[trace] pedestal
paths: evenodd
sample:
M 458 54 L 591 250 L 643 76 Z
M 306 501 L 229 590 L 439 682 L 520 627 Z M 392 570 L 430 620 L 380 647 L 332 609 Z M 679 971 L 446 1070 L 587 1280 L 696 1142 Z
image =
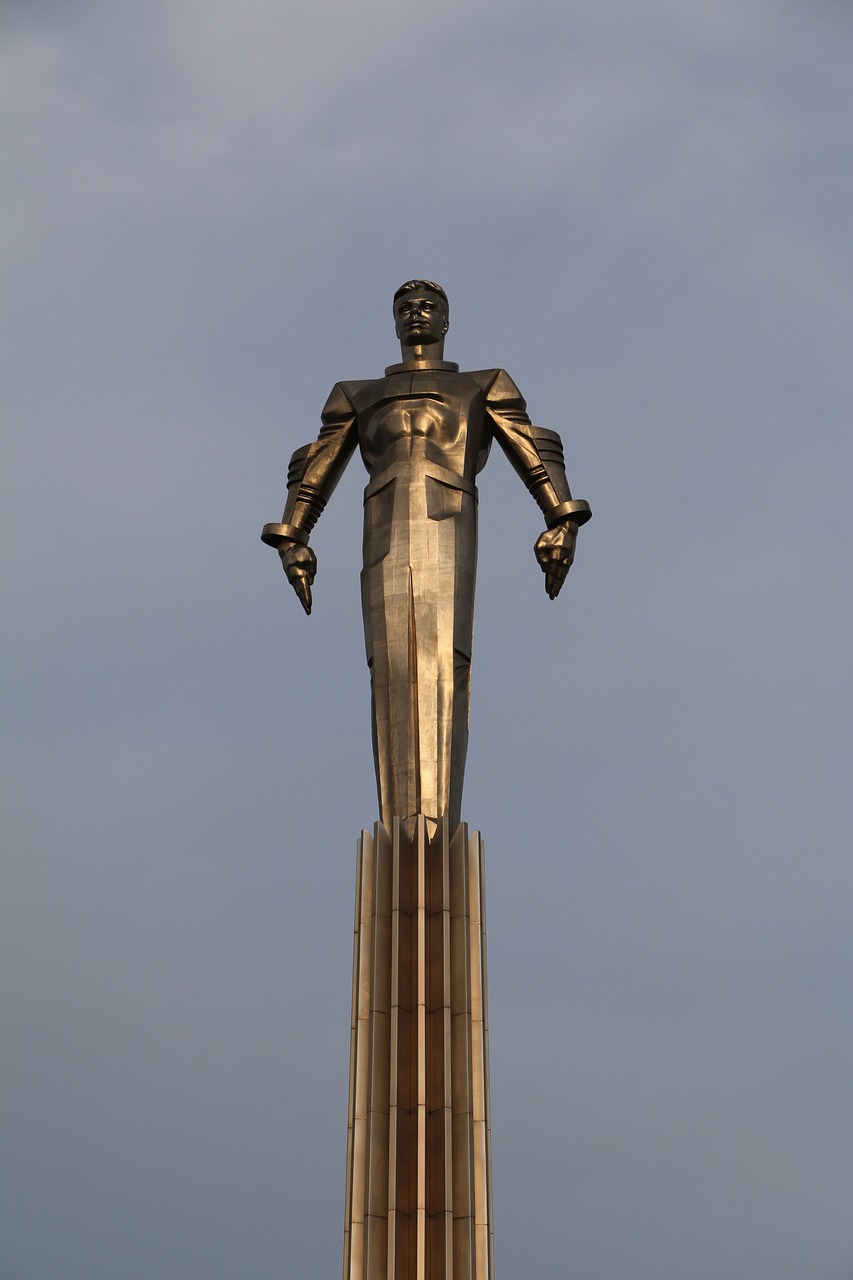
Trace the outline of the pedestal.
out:
M 493 1280 L 483 853 L 481 837 L 460 824 L 451 838 L 445 821 L 429 841 L 423 817 L 418 817 L 412 839 L 398 820 L 391 835 L 379 824 L 359 841 L 356 895 L 344 1267 L 344 1280 Z

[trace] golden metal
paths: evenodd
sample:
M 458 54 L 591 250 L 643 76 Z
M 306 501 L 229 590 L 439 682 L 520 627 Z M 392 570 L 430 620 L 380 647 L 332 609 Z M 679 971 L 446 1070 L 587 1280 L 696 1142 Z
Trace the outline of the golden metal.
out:
M 592 516 L 588 503 L 571 498 L 559 435 L 531 424 L 521 393 L 503 369 L 464 372 L 443 358 L 450 313 L 445 292 L 433 282 L 413 280 L 401 286 L 394 298 L 394 315 L 403 361 L 386 369 L 384 378 L 336 384 L 325 406 L 319 438 L 293 453 L 288 474 L 288 496 L 281 523 L 265 525 L 261 538 L 278 549 L 286 575 L 308 614 L 317 561 L 307 539 L 357 445 L 370 476 L 365 495 L 362 595 L 367 660 L 371 672 L 374 753 L 381 820 L 389 831 L 398 817 L 412 835 L 418 815 L 425 815 L 429 836 L 446 817 L 452 832 L 459 823 L 467 744 L 477 542 L 477 478 L 495 437 L 543 512 L 547 528 L 534 545 L 550 599 L 557 597 L 573 560 L 578 527 Z
M 401 821 L 394 822 L 391 836 L 380 823 L 362 835 L 359 847 L 355 920 L 344 1270 L 344 1280 L 493 1280 L 490 1137 L 488 1102 L 488 1042 L 482 840 L 462 824 L 451 837 L 446 819 L 439 824 L 434 839 L 429 840 L 424 817 L 419 816 L 411 839 Z

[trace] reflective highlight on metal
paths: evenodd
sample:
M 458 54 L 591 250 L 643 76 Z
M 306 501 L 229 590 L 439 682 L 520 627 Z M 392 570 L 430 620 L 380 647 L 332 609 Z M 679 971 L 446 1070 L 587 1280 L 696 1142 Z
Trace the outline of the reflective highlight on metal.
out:
M 362 834 L 358 854 L 355 925 L 345 1239 L 344 1280 L 493 1280 L 483 848 L 479 834 L 459 825 L 451 839 L 447 820 L 440 822 L 434 839 L 428 839 L 424 818 L 417 818 L 411 839 L 397 820 L 390 836 L 382 825 Z

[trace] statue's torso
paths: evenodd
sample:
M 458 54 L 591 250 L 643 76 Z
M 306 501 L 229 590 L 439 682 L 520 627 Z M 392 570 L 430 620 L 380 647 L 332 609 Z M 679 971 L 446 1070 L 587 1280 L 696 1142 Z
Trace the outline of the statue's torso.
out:
M 362 591 L 365 638 L 374 707 L 375 750 L 382 819 L 390 825 L 395 818 L 423 812 L 433 824 L 446 814 L 454 827 L 461 819 L 461 797 L 467 739 L 470 658 L 472 643 L 477 517 L 474 478 L 486 459 L 491 436 L 486 396 L 496 373 L 466 374 L 450 368 L 392 370 L 383 379 L 339 385 L 355 412 L 360 451 L 371 478 L 365 490 Z
M 364 464 L 373 477 L 382 471 L 388 458 L 397 455 L 406 441 L 426 441 L 432 458 L 457 474 L 472 479 L 485 463 L 490 442 L 486 411 L 486 392 L 495 371 L 471 374 L 448 369 L 430 369 L 389 373 L 386 377 L 366 382 L 341 384 L 357 413 L 359 445 Z

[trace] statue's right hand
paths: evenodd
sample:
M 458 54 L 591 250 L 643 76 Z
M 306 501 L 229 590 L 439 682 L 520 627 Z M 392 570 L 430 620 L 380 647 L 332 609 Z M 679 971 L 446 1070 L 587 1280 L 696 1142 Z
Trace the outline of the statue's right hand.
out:
M 312 603 L 311 585 L 315 579 L 317 564 L 316 557 L 312 549 L 305 544 L 283 539 L 278 549 L 284 571 L 306 613 L 310 615 Z

